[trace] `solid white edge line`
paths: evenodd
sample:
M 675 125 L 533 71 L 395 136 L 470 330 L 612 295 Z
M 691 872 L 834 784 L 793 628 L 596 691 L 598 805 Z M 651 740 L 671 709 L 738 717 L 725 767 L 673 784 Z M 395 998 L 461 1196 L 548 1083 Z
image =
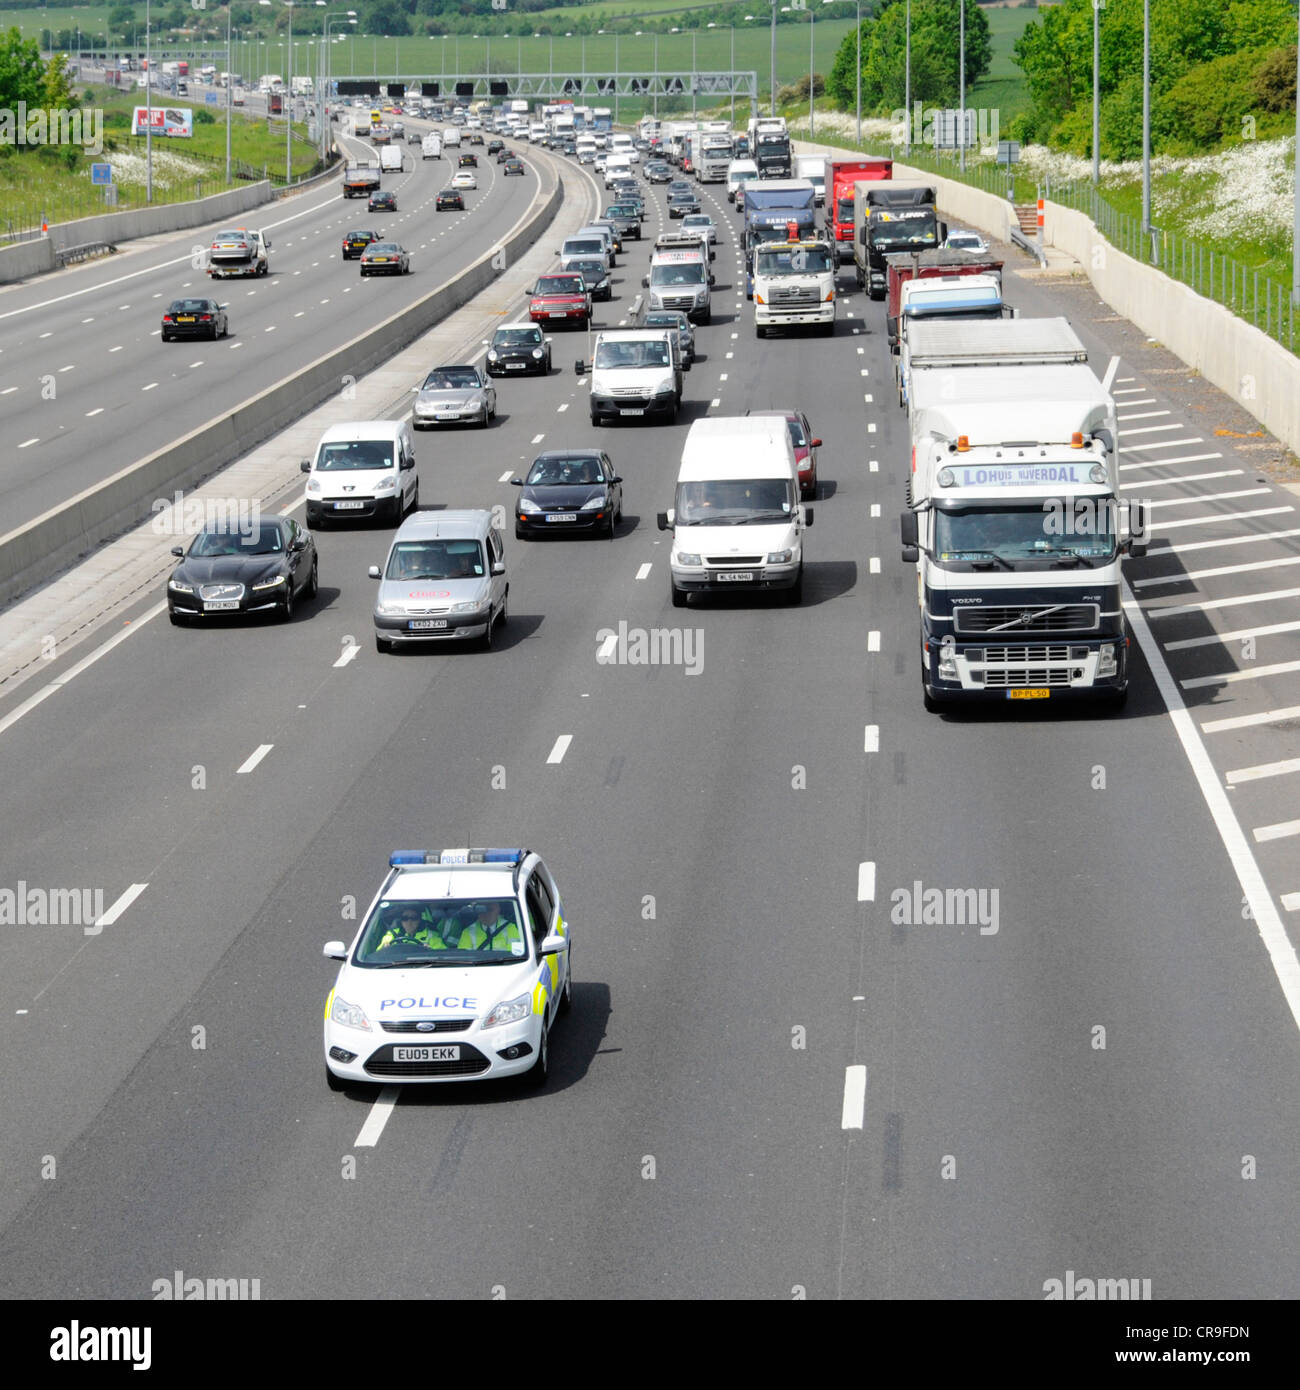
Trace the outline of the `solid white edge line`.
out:
M 273 748 L 273 744 L 261 744 L 236 770 L 237 775 L 249 773 L 254 770 Z
M 147 883 L 134 883 L 126 890 L 117 899 L 102 916 L 97 919 L 93 925 L 98 929 L 115 923 L 127 909 L 149 886 Z
M 842 1130 L 863 1130 L 867 1079 L 867 1067 L 859 1064 L 846 1067 L 844 1091 L 842 1105 L 841 1126 Z
M 1125 609 L 1169 713 L 1174 728 L 1229 857 L 1295 1023 L 1300 1031 L 1300 965 L 1245 835 L 1178 688 L 1155 641 L 1144 614 L 1123 577 L 1122 581 Z
M 548 764 L 559 764 L 563 759 L 574 737 L 570 734 L 564 734 L 559 736 L 546 760 Z
M 375 1147 L 396 1104 L 400 1091 L 400 1086 L 385 1086 L 374 1102 L 367 1118 L 354 1143 L 354 1147 Z

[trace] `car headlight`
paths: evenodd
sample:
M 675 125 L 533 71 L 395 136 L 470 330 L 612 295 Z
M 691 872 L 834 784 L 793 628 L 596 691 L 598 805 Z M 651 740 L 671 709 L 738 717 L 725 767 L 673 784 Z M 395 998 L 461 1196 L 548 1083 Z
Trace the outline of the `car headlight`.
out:
M 681 552 L 679 551 L 674 559 L 677 565 L 684 567 L 698 567 L 702 565 L 702 559 L 700 553 Z
M 792 551 L 788 549 L 769 553 L 766 558 L 766 563 L 776 565 L 790 563 L 792 556 Z
M 544 355 L 542 348 L 534 348 L 531 352 L 531 356 L 536 360 L 541 360 Z
M 531 994 L 523 994 L 514 999 L 497 1004 L 488 1015 L 481 1026 L 484 1029 L 526 1020 L 532 1012 L 532 1003 Z
M 387 476 L 379 481 L 374 488 L 375 494 L 393 491 L 396 486 L 396 478 L 393 476 Z
M 580 510 L 585 511 L 593 511 L 602 509 L 607 504 L 607 499 L 605 495 L 601 494 L 594 497 L 584 503 Z
M 251 585 L 251 589 L 255 591 L 262 591 L 280 586 L 285 583 L 285 576 L 280 573 L 257 582 Z
M 675 388 L 673 381 L 665 381 L 655 386 L 652 394 L 657 395 L 671 394 Z
M 403 616 L 406 612 L 406 608 L 405 604 L 398 602 L 382 602 L 377 604 L 376 609 L 376 614 L 384 616 Z
M 451 611 L 455 613 L 477 613 L 486 606 L 487 600 L 479 599 L 481 600 L 468 601 L 457 603 L 452 605 Z
M 331 1021 L 347 1027 L 364 1030 L 371 1031 L 371 1026 L 362 1009 L 350 1003 L 336 994 L 331 1007 Z
M 526 498 L 520 498 L 518 505 L 518 511 L 525 513 L 535 513 L 541 511 L 540 505 L 532 499 Z
M 171 591 L 179 593 L 192 594 L 194 590 L 193 586 L 188 585 L 174 578 L 169 580 L 168 587 Z
M 306 486 L 307 494 L 318 495 L 322 492 L 322 485 L 319 479 L 315 478 L 310 478 Z
M 490 361 L 494 361 L 498 360 L 498 354 L 495 349 L 491 349 L 487 355 L 487 359 Z

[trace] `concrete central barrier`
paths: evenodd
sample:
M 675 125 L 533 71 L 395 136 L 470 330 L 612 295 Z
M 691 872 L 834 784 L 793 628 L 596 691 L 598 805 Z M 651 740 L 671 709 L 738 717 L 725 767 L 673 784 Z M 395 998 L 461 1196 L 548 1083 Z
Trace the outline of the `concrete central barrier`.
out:
M 339 391 L 348 378 L 358 378 L 376 368 L 479 293 L 545 233 L 563 201 L 563 187 L 557 176 L 554 190 L 527 220 L 502 242 L 485 250 L 470 266 L 389 319 L 238 406 L 21 527 L 0 537 L 0 605 L 76 562 L 93 547 L 148 518 L 153 500 L 193 486 L 253 449 Z

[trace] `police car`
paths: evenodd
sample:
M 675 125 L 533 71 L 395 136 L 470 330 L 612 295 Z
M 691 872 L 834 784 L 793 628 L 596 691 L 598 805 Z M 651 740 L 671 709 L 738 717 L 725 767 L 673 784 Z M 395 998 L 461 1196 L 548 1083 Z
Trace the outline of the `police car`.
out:
M 385 879 L 350 947 L 337 940 L 324 945 L 325 957 L 343 962 L 323 1010 L 327 1085 L 337 1092 L 351 1083 L 417 1083 L 498 1078 L 526 1074 L 531 1084 L 542 1085 L 548 1076 L 548 1037 L 556 1015 L 571 1008 L 571 935 L 555 882 L 540 857 L 528 849 L 460 848 L 393 852 Z

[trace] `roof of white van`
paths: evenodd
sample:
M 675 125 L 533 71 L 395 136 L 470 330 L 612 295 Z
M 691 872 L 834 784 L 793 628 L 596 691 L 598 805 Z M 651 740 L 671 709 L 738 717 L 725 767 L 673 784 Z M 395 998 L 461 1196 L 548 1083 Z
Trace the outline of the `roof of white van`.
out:
M 684 446 L 678 481 L 702 479 L 717 480 L 795 476 L 795 460 L 788 428 L 783 417 L 704 417 L 692 423 Z
M 360 441 L 381 438 L 394 438 L 403 425 L 404 421 L 391 419 L 341 423 L 331 426 L 323 432 L 320 443 L 328 443 Z

